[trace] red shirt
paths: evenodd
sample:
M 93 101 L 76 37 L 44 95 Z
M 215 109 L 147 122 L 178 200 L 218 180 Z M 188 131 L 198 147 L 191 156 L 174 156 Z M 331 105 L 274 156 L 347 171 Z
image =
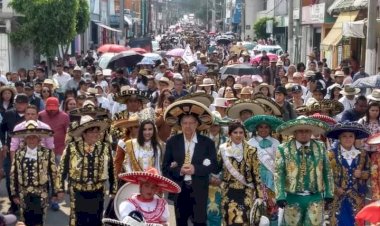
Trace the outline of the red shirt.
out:
M 62 111 L 59 111 L 56 115 L 52 116 L 51 116 L 44 110 L 39 113 L 39 117 L 41 121 L 49 125 L 54 132 L 54 143 L 55 149 L 54 151 L 56 155 L 62 155 L 63 151 L 65 147 L 65 141 L 66 135 L 70 122 L 69 115 Z

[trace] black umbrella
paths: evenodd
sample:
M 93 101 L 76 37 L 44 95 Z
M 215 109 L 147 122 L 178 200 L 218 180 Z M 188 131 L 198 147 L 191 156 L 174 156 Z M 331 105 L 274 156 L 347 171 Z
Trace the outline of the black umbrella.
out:
M 380 75 L 374 75 L 367 77 L 358 79 L 354 82 L 352 83 L 352 87 L 359 88 L 376 88 L 380 87 Z
M 144 58 L 144 56 L 134 51 L 128 50 L 120 53 L 111 58 L 111 59 L 108 64 L 107 68 L 113 69 L 117 68 L 130 67 L 134 66 Z
M 249 65 L 243 64 L 236 64 L 234 65 L 226 66 L 221 68 L 220 71 L 220 72 L 222 75 L 222 79 L 227 75 L 234 75 L 238 76 L 247 75 L 254 75 L 255 73 L 255 72 L 254 68 Z

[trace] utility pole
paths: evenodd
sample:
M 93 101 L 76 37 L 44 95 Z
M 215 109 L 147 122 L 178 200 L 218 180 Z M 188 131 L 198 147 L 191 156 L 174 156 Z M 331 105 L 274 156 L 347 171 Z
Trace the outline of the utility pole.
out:
M 293 34 L 294 34 L 293 30 L 294 26 L 293 13 L 294 3 L 293 5 L 293 0 L 288 0 L 288 38 L 288 54 L 290 55 L 290 59 L 293 64 L 295 62 L 294 51 L 294 38 Z
M 295 54 L 295 59 L 293 62 L 293 63 L 297 63 L 301 61 L 301 46 L 302 28 L 302 0 L 298 0 L 299 9 L 298 14 L 298 20 L 296 28 L 296 42 L 295 49 L 296 47 Z
M 211 32 L 216 32 L 216 0 L 212 0 L 212 9 L 211 13 L 212 11 L 211 28 Z
M 206 0 L 206 30 L 209 31 L 209 0 Z
M 241 33 L 241 40 L 244 41 L 245 39 L 245 24 L 246 26 L 245 17 L 245 11 L 246 7 L 245 4 L 245 0 L 242 0 L 241 7 L 241 18 L 242 22 Z
M 376 61 L 377 57 L 376 48 L 376 31 L 375 33 L 376 29 L 377 20 L 376 22 L 377 16 L 376 14 L 377 10 L 377 4 L 378 4 L 377 0 L 368 0 L 368 8 L 367 27 L 367 31 L 366 50 L 365 67 L 365 71 L 370 75 L 375 75 L 376 73 Z
M 119 24 L 121 32 L 120 35 L 120 39 L 119 44 L 121 45 L 125 45 L 126 34 L 125 30 L 124 13 L 124 0 L 120 0 L 120 5 L 119 9 L 120 19 Z

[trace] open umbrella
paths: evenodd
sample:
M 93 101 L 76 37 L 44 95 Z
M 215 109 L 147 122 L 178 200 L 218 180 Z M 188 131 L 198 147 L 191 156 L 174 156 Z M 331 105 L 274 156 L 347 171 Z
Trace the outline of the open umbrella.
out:
M 355 220 L 360 224 L 358 225 L 363 226 L 365 225 L 365 221 L 373 223 L 380 223 L 380 200 L 378 200 L 367 205 L 360 210 L 356 215 Z
M 185 50 L 181 48 L 176 48 L 174 49 L 173 49 L 167 52 L 166 54 L 167 56 L 178 57 L 182 57 L 183 53 L 184 55 Z
M 111 58 L 111 59 L 107 67 L 108 68 L 113 69 L 121 67 L 129 67 L 134 66 L 143 59 L 143 55 L 140 54 L 134 51 L 128 50 L 118 54 Z
M 139 63 L 136 64 L 139 65 L 154 65 L 155 64 L 154 61 L 148 58 L 144 57 Z
M 163 60 L 162 59 L 162 57 L 157 53 L 145 53 L 144 55 L 143 53 L 144 59 L 147 58 L 153 61 Z
M 134 51 L 141 54 L 147 53 L 147 50 L 146 50 L 142 48 L 131 48 L 130 50 Z
M 217 41 L 216 39 L 218 45 L 228 45 L 232 42 L 228 37 L 224 37 L 222 36 L 218 38 L 217 37 Z
M 352 83 L 352 87 L 357 88 L 376 88 L 380 87 L 380 75 L 374 75 L 367 77 L 358 79 L 354 82 Z
M 115 44 L 105 44 L 101 46 L 97 49 L 97 52 L 108 53 L 120 53 L 120 52 L 128 50 L 128 48 L 124 46 Z
M 259 63 L 260 62 L 263 55 L 261 54 L 258 55 L 251 59 L 250 63 L 252 64 L 255 61 Z M 265 54 L 268 56 L 270 61 L 274 60 L 276 61 L 278 60 L 278 56 L 276 54 L 270 53 Z
M 98 61 L 98 64 L 100 68 L 105 69 L 107 68 L 107 66 L 112 58 L 113 57 L 119 53 L 105 53 L 101 55 Z
M 220 70 L 221 75 L 222 73 L 222 80 L 224 76 L 231 75 L 235 75 L 239 76 L 246 75 L 251 75 L 255 74 L 255 73 L 254 69 L 250 66 L 245 64 L 234 64 L 236 65 L 231 65 L 223 67 Z

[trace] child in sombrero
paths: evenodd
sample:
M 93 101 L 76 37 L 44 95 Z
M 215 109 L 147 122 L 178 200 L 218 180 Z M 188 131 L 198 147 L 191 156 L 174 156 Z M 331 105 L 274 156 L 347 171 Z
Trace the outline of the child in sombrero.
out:
M 164 177 L 159 175 L 157 169 L 153 168 L 150 168 L 144 172 L 139 171 L 128 173 L 120 174 L 119 178 L 128 182 L 140 185 L 140 193 L 136 194 L 124 201 L 119 205 L 119 210 L 121 217 L 120 221 L 125 219 L 132 211 L 138 211 L 142 213 L 147 223 L 166 224 L 169 220 L 169 209 L 168 204 L 164 198 L 160 198 L 157 194 L 161 192 L 178 193 L 181 191 L 180 187 L 174 182 Z

